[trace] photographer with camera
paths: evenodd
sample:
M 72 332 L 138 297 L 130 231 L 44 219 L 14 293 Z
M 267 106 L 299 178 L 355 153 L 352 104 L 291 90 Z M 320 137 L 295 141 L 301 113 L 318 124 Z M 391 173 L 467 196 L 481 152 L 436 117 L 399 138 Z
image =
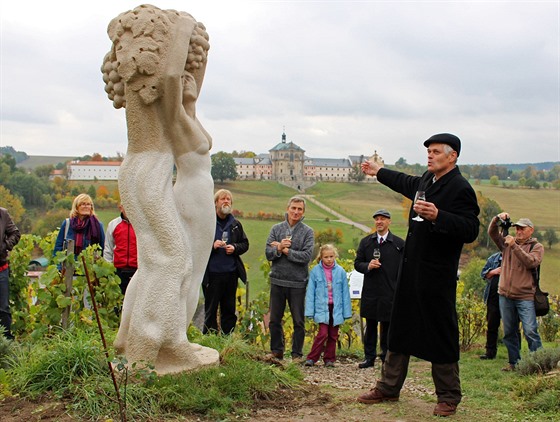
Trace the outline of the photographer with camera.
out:
M 541 264 L 544 253 L 544 246 L 532 237 L 534 226 L 530 219 L 522 218 L 512 225 L 508 212 L 502 212 L 493 218 L 488 229 L 488 234 L 502 253 L 502 266 L 498 288 L 500 311 L 504 326 L 504 343 L 508 351 L 509 364 L 501 370 L 508 371 L 515 371 L 515 366 L 520 359 L 520 340 L 518 334 L 518 324 L 520 320 L 531 352 L 543 347 L 539 334 L 534 305 L 534 298 L 535 288 L 533 280 L 532 270 Z M 516 229 L 516 236 L 509 235 L 507 229 L 512 226 Z

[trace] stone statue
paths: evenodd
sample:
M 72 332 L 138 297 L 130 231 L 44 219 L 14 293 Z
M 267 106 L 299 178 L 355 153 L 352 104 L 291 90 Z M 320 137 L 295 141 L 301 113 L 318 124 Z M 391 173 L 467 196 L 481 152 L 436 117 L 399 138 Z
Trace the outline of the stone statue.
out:
M 116 351 L 125 355 L 129 362 L 145 361 L 154 364 L 157 374 L 175 373 L 217 363 L 219 359 L 218 351 L 188 342 L 186 333 L 198 303 L 200 287 L 214 237 L 215 219 L 210 153 L 211 139 L 196 117 L 195 107 L 204 76 L 209 46 L 207 33 L 204 26 L 187 13 L 161 9 L 150 5 L 142 5 L 113 19 L 107 28 L 112 44 L 111 51 L 105 56 L 102 70 L 107 92 L 116 109 L 125 106 L 128 132 L 128 151 L 119 171 L 119 185 L 121 200 L 136 231 L 139 267 L 129 286 L 124 300 L 121 323 L 115 342 Z M 177 170 L 175 186 L 172 182 L 174 164 Z

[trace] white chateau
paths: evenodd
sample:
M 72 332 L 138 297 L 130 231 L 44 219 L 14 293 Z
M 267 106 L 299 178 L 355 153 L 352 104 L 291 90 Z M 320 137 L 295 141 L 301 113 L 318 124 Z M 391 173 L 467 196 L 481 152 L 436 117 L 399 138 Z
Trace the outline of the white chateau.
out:
M 287 142 L 286 134 L 282 133 L 281 141 L 266 153 L 260 154 L 252 158 L 234 158 L 238 176 L 238 180 L 272 180 L 297 187 L 303 188 L 319 181 L 329 181 L 346 182 L 351 180 L 351 175 L 354 168 L 366 159 L 374 160 L 379 163 L 384 163 L 376 151 L 372 157 L 367 157 L 363 155 L 344 158 L 311 158 L 305 156 L 305 151 L 299 146 L 292 142 Z M 67 164 L 67 180 L 118 180 L 118 176 L 121 162 L 117 161 L 110 162 L 106 161 L 73 161 Z
M 67 164 L 67 176 L 68 180 L 118 180 L 118 176 L 121 162 L 117 161 L 110 162 L 108 161 L 72 161 Z
M 293 142 L 287 142 L 286 135 L 283 132 L 281 142 L 269 150 L 269 154 L 260 154 L 253 158 L 234 158 L 239 180 L 274 180 L 285 183 L 306 185 L 319 181 L 335 181 L 344 182 L 352 180 L 350 176 L 354 167 L 370 157 L 362 156 L 349 156 L 345 158 L 311 158 L 305 156 L 305 151 Z M 376 153 L 370 158 L 377 162 L 384 162 Z

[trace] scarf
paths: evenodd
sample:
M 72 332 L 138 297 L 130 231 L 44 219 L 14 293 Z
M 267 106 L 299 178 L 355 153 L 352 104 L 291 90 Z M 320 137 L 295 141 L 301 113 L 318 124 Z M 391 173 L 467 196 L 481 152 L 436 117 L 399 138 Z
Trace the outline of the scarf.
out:
M 322 260 L 321 264 L 324 270 L 325 275 L 327 283 L 328 295 L 328 304 L 333 304 L 333 298 L 332 279 L 333 281 L 332 275 L 332 271 L 335 265 L 334 264 L 330 266 L 326 266 Z
M 100 225 L 98 219 L 93 215 L 92 215 L 81 220 L 77 217 L 70 218 L 70 226 L 75 234 L 74 238 L 75 244 L 75 255 L 78 256 L 84 248 L 91 244 L 100 244 L 101 237 L 100 236 Z

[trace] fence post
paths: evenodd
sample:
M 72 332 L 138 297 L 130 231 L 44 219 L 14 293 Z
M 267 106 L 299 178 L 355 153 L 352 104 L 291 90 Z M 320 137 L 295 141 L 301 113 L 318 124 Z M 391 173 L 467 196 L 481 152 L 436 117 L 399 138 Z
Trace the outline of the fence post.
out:
M 66 288 L 65 293 L 65 297 L 71 297 L 72 293 L 72 285 L 74 273 L 74 264 L 72 264 L 67 261 L 65 261 L 63 265 L 63 271 L 65 284 Z M 68 329 L 68 321 L 71 308 L 71 304 L 63 310 L 61 324 L 64 329 Z M 66 241 L 67 246 L 66 249 L 66 255 L 74 254 L 75 242 L 71 238 Z

